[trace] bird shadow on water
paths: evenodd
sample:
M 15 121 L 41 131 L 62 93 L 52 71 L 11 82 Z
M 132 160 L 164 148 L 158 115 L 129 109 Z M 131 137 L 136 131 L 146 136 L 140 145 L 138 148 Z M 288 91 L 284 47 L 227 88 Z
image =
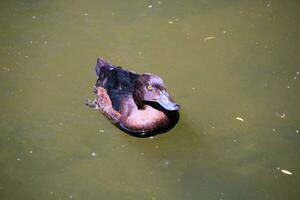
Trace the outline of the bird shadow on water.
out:
M 176 126 L 167 132 L 154 136 L 152 140 L 144 138 L 138 138 L 130 143 L 134 144 L 136 149 L 140 151 L 146 151 L 154 145 L 159 147 L 160 149 L 164 149 L 163 157 L 169 157 L 178 161 L 182 159 L 191 161 L 194 160 L 196 155 L 201 157 L 201 155 L 206 156 L 210 154 L 213 154 L 209 145 L 206 141 L 206 137 L 204 133 L 204 129 L 202 125 L 198 119 L 194 120 L 188 116 L 188 113 L 180 112 L 180 118 Z

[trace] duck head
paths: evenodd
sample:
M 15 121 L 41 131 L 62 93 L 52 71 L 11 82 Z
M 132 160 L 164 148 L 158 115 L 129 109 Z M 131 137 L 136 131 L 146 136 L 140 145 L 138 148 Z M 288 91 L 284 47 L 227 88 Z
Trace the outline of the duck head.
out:
M 136 82 L 133 93 L 133 97 L 135 102 L 139 109 L 144 109 L 142 108 L 146 105 L 159 106 L 168 111 L 178 111 L 180 107 L 178 104 L 173 101 L 166 90 L 166 89 L 161 78 L 155 75 L 148 73 L 139 76 Z

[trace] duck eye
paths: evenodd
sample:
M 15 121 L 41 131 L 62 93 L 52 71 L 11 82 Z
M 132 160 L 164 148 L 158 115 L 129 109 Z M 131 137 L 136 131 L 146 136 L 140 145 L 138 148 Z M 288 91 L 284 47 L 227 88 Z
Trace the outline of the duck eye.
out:
M 152 91 L 153 89 L 154 88 L 150 85 L 148 85 L 147 88 L 147 90 Z

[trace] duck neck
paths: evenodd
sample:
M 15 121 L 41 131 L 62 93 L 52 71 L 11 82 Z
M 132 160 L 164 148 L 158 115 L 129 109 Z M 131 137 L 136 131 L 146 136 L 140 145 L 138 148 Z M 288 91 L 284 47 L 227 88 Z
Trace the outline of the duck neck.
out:
M 145 105 L 143 101 L 143 92 L 135 88 L 133 92 L 133 98 L 134 102 L 139 110 L 141 110 L 145 109 Z

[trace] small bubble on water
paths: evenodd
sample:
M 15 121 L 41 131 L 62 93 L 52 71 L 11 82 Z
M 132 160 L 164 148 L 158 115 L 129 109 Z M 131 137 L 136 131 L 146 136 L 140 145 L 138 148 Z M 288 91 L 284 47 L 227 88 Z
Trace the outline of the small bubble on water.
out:
M 164 160 L 162 164 L 163 166 L 164 167 L 168 167 L 171 163 L 171 161 L 169 160 L 165 160 L 165 162 Z

